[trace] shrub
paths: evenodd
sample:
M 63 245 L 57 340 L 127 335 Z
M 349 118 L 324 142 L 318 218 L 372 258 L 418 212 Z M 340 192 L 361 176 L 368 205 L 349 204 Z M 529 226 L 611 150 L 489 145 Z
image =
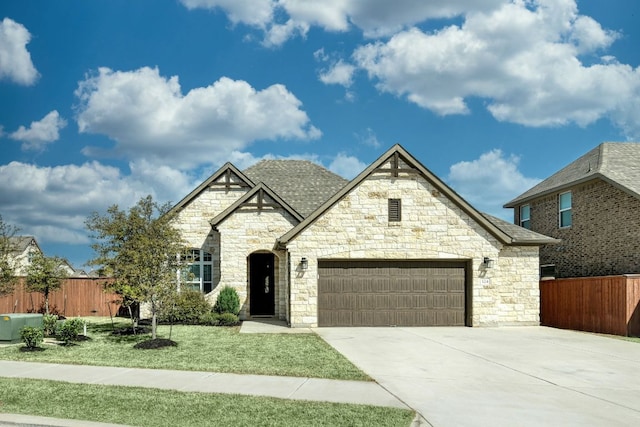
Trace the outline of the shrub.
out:
M 44 334 L 43 329 L 29 326 L 26 326 L 21 329 L 21 338 L 25 344 L 28 349 L 34 349 L 38 347 L 40 343 L 42 343 L 44 339 Z
M 220 292 L 217 297 L 216 302 L 214 306 L 214 310 L 218 313 L 230 313 L 236 315 L 239 313 L 240 307 L 240 301 L 237 293 L 235 289 L 226 285 Z
M 219 318 L 218 323 L 219 326 L 234 326 L 238 324 L 239 323 L 239 319 L 237 315 L 232 313 L 221 313 L 223 314 L 219 314 Z
M 79 335 L 82 330 L 84 325 L 84 321 L 80 319 L 76 318 L 64 321 L 57 331 L 57 337 L 61 340 L 66 344 L 68 344 L 72 341 L 76 341 Z
M 168 310 L 161 320 L 164 321 L 172 321 L 176 323 L 191 324 L 198 324 L 203 315 L 211 311 L 211 306 L 206 300 L 201 292 L 193 290 L 182 290 L 175 300 L 175 304 L 172 310 Z
M 213 312 L 209 312 L 202 315 L 199 320 L 199 324 L 209 326 L 217 326 L 219 323 L 219 319 L 220 315 L 217 313 Z
M 58 315 L 52 314 L 46 315 L 46 313 L 43 317 L 43 323 L 44 335 L 47 336 L 51 336 L 55 335 L 58 319 Z

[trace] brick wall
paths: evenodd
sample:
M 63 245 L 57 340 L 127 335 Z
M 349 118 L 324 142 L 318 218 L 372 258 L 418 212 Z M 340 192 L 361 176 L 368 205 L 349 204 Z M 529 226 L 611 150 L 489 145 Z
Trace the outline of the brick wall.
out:
M 557 278 L 597 276 L 640 273 L 640 200 L 602 180 L 596 179 L 570 188 L 572 195 L 573 218 L 571 227 L 560 229 L 558 225 L 558 193 L 543 197 L 530 202 L 531 210 L 531 230 L 563 240 L 561 244 L 543 246 L 540 251 L 540 264 L 556 264 Z M 515 223 L 519 222 L 519 208 L 515 208 Z

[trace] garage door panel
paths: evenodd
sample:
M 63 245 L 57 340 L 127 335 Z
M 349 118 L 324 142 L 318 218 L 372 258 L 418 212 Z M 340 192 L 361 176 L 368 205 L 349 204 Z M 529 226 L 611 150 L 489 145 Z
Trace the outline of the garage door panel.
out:
M 320 326 L 443 326 L 464 325 L 466 317 L 465 312 L 466 262 L 396 261 L 321 261 L 319 262 L 318 299 L 318 322 Z

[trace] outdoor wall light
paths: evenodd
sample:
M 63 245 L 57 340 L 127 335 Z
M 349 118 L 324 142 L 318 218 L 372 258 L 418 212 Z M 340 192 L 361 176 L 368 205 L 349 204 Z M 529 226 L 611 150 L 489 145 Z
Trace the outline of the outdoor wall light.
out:
M 483 264 L 485 268 L 490 269 L 488 268 L 493 268 L 494 264 L 494 260 L 489 258 L 490 257 L 484 257 L 483 260 Z
M 300 262 L 300 266 L 302 270 L 307 270 L 308 268 L 308 259 L 306 257 L 302 257 Z

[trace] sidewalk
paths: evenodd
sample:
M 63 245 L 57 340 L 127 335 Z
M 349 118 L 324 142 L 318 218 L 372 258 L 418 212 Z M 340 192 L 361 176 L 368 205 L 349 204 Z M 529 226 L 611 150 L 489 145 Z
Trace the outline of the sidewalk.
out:
M 0 377 L 43 379 L 76 383 L 131 386 L 174 390 L 186 392 L 227 393 L 258 396 L 265 396 L 288 399 L 361 404 L 402 408 L 408 408 L 405 404 L 374 382 L 336 380 L 279 376 L 245 375 L 223 373 L 188 371 L 128 368 L 7 361 L 0 360 Z

